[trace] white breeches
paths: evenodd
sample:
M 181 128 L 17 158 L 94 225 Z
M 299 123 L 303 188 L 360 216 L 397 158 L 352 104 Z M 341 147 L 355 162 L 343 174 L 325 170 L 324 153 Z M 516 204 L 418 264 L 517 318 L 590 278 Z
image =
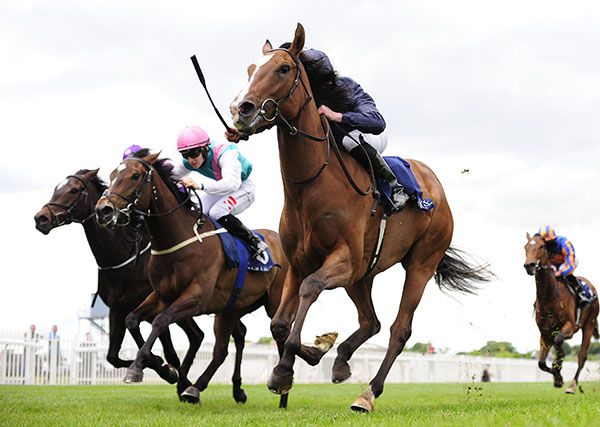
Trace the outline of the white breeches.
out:
M 365 141 L 374 148 L 381 154 L 385 149 L 387 145 L 387 132 L 385 131 L 378 135 L 363 133 L 362 134 Z M 342 143 L 347 152 L 349 152 L 354 148 L 355 148 L 359 145 L 349 137 L 344 135 Z M 359 141 L 359 136 L 361 132 L 357 130 L 354 130 L 348 133 L 357 141 Z
M 200 196 L 204 214 L 216 220 L 226 215 L 231 214 L 235 215 L 239 214 L 245 210 L 254 202 L 256 189 L 255 184 L 249 179 L 243 181 L 239 189 L 227 195 L 214 195 L 202 192 Z

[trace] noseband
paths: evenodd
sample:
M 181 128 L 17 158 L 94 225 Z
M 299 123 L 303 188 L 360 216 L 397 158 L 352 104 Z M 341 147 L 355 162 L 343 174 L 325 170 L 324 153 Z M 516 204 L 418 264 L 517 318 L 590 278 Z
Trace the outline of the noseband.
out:
M 53 227 L 57 227 L 74 222 L 83 224 L 96 214 L 93 212 L 85 218 L 80 220 L 74 216 L 74 212 L 81 200 L 84 200 L 84 203 L 87 202 L 88 194 L 88 181 L 76 175 L 69 175 L 65 178 L 68 179 L 73 178 L 81 183 L 85 186 L 80 192 L 76 200 L 70 205 L 52 202 L 49 202 L 43 206 L 47 208 L 51 215 L 51 223 Z M 58 213 L 54 213 L 51 207 L 57 207 L 65 209 L 63 211 Z

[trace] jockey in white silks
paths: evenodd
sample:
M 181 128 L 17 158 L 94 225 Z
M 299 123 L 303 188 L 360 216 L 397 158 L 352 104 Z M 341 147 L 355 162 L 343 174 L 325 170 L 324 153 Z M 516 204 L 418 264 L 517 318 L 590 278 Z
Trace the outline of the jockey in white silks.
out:
M 203 213 L 209 216 L 223 226 L 229 233 L 238 238 L 247 245 L 251 256 L 255 258 L 259 256 L 267 249 L 267 245 L 262 241 L 235 216 L 244 211 L 254 202 L 256 187 L 249 177 L 252 170 L 252 165 L 240 152 L 235 144 L 227 142 L 212 142 L 206 132 L 198 126 L 189 126 L 182 131 L 177 140 L 177 148 L 182 156 L 182 162 L 175 163 L 172 175 L 174 179 L 178 180 L 186 187 L 204 191 L 200 197 L 203 208 Z M 213 180 L 198 184 L 189 176 L 193 170 Z

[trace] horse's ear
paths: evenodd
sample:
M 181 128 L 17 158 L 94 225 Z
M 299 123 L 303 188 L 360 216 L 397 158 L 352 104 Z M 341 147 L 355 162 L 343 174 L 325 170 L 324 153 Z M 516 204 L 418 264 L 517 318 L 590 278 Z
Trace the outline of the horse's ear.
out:
M 528 231 L 526 234 L 527 241 L 529 242 L 531 239 L 531 237 Z
M 99 169 L 99 168 L 90 170 L 85 174 L 86 178 L 91 179 L 97 176 Z
M 149 163 L 152 164 L 159 158 L 161 152 L 159 151 L 160 152 L 148 154 L 144 159 L 144 160 Z
M 271 51 L 273 50 L 273 49 L 272 45 L 268 39 L 265 42 L 265 43 L 262 48 L 262 52 L 264 56 L 265 55 Z
M 289 50 L 297 56 L 302 50 L 304 46 L 305 40 L 305 32 L 303 27 L 299 22 L 296 29 L 295 35 Z

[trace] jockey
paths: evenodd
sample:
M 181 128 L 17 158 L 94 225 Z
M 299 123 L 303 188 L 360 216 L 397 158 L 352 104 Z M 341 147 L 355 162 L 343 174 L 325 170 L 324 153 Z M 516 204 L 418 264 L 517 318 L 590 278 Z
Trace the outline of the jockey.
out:
M 550 261 L 555 270 L 555 276 L 564 278 L 575 290 L 581 297 L 586 295 L 579 281 L 572 272 L 578 267 L 578 262 L 575 255 L 575 250 L 571 242 L 565 237 L 557 235 L 554 229 L 549 226 L 541 226 L 537 233 L 544 239 L 549 255 Z
M 392 190 L 392 202 L 396 211 L 403 209 L 409 198 L 391 170 L 381 155 L 387 145 L 387 133 L 384 132 L 386 124 L 373 99 L 359 84 L 349 77 L 338 76 L 326 54 L 316 49 L 308 49 L 301 52 L 299 57 L 308 75 L 313 90 L 319 113 L 325 116 L 329 121 L 338 123 L 345 132 L 341 142 L 347 152 L 368 170 L 371 163 L 375 176 L 388 182 Z M 230 141 L 235 142 L 240 139 L 238 135 L 226 132 L 226 136 Z M 290 43 L 285 43 L 280 47 L 286 49 L 290 47 Z M 341 111 L 335 111 L 331 108 L 336 108 Z M 358 144 L 361 140 L 367 143 Z
M 198 126 L 189 126 L 182 131 L 177 140 L 177 148 L 182 156 L 182 162 L 176 164 L 173 170 L 173 177 L 189 188 L 204 190 L 201 199 L 204 213 L 214 219 L 226 229 L 229 233 L 238 238 L 247 245 L 251 256 L 255 258 L 259 256 L 267 249 L 267 245 L 262 241 L 235 216 L 245 210 L 254 202 L 255 194 L 255 184 L 248 178 L 252 170 L 252 165 L 239 151 L 236 144 L 212 142 L 206 132 Z M 193 170 L 215 181 L 198 184 L 189 176 Z

